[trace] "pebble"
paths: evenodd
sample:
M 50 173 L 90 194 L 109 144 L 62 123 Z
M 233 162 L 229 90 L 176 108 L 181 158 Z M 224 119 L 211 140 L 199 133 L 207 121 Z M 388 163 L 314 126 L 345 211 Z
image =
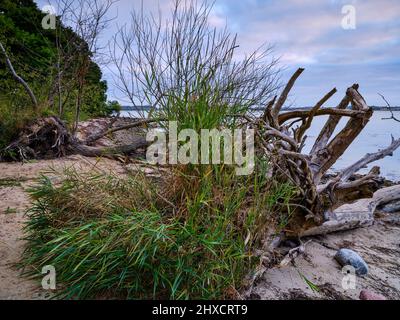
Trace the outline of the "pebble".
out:
M 368 266 L 364 260 L 354 251 L 349 249 L 341 249 L 336 253 L 335 258 L 339 263 L 342 266 L 350 265 L 354 267 L 355 269 L 356 275 L 360 276 L 365 275 L 368 273 Z
M 360 293 L 359 299 L 362 300 L 387 300 L 383 295 L 367 290 L 363 289 Z

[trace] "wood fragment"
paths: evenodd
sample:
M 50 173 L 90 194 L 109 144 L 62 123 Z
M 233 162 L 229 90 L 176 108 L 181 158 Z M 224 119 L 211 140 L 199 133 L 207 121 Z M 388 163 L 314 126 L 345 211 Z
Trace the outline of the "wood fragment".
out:
M 317 116 L 333 115 L 340 116 L 353 117 L 358 118 L 356 117 L 361 117 L 365 114 L 364 113 L 356 110 L 343 110 L 332 108 L 323 108 L 315 112 L 314 117 Z M 298 118 L 300 118 L 304 119 L 310 117 L 311 110 L 294 110 L 294 111 L 290 111 L 282 113 L 278 116 L 278 123 L 281 125 L 285 123 L 286 121 Z
M 306 245 L 310 243 L 313 240 L 308 240 L 305 244 L 301 243 L 301 245 L 295 248 L 290 249 L 288 253 L 281 262 L 280 261 L 279 267 L 283 267 L 287 266 L 291 263 L 294 263 L 295 259 L 301 255 L 304 255 L 306 252 Z
M 292 76 L 288 82 L 286 86 L 282 92 L 278 100 L 272 109 L 272 116 L 273 118 L 277 118 L 284 104 L 285 103 L 289 93 L 294 85 L 297 79 L 302 73 L 304 70 L 304 68 L 299 68 Z

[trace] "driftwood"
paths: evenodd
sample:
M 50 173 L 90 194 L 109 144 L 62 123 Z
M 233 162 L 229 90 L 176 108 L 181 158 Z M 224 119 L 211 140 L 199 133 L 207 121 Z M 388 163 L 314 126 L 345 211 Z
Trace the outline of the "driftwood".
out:
M 290 249 L 289 251 L 282 261 L 280 262 L 279 267 L 283 267 L 287 266 L 291 263 L 294 263 L 295 260 L 298 256 L 307 254 L 306 253 L 306 245 L 312 241 L 313 240 L 309 240 L 305 243 L 301 243 L 300 246 Z
M 331 213 L 327 221 L 321 225 L 310 228 L 301 232 L 299 236 L 309 236 L 325 234 L 338 231 L 353 229 L 358 227 L 371 225 L 374 221 L 374 213 L 377 207 L 400 199 L 400 185 L 393 186 L 381 189 L 375 192 L 372 198 L 366 198 L 358 200 L 353 203 L 344 205 L 338 208 Z
M 165 119 L 161 119 L 156 118 L 158 119 L 142 119 L 138 120 L 133 123 L 113 128 L 108 128 L 105 130 L 96 134 L 94 134 L 87 138 L 85 141 L 86 144 L 90 144 L 100 139 L 105 136 L 115 132 L 129 129 L 134 128 L 152 123 L 161 121 L 165 121 Z
M 90 157 L 98 157 L 102 156 L 117 157 L 122 154 L 130 154 L 141 148 L 145 148 L 149 145 L 144 136 L 138 136 L 128 144 L 112 146 L 91 146 L 88 142 L 78 140 L 67 128 L 63 121 L 56 117 L 52 117 L 42 118 L 35 121 L 27 126 L 20 134 L 18 139 L 12 143 L 1 152 L 2 158 L 6 160 L 22 160 L 37 159 L 61 157 L 70 154 L 78 154 Z M 130 127 L 136 127 L 142 125 L 143 121 L 131 123 Z M 93 137 L 88 140 L 93 143 Z
M 256 130 L 257 134 L 256 141 L 259 151 L 271 160 L 271 170 L 269 174 L 283 181 L 288 181 L 297 186 L 299 193 L 295 203 L 297 204 L 294 217 L 287 231 L 293 235 L 304 234 L 305 231 L 323 225 L 328 219 L 332 219 L 332 212 L 344 204 L 363 198 L 371 198 L 382 182 L 379 176 L 379 168 L 375 167 L 364 177 L 357 179 L 352 178 L 355 173 L 372 162 L 392 154 L 400 145 L 400 139 L 396 140 L 392 138 L 392 142 L 389 147 L 372 154 L 368 154 L 358 161 L 333 177 L 328 177 L 327 172 L 344 153 L 367 124 L 373 113 L 358 90 L 360 85 L 355 84 L 348 88 L 344 97 L 336 108 L 321 108 L 338 90 L 333 89 L 317 102 L 313 108 L 308 110 L 281 112 L 287 98 L 297 79 L 305 69 L 298 69 L 291 78 L 279 97 L 275 97 L 267 106 L 262 116 L 254 119 L 246 118 L 248 124 Z M 311 149 L 309 154 L 302 153 L 302 149 L 307 138 L 306 133 L 310 127 L 314 118 L 323 115 L 330 115 Z M 333 137 L 336 128 L 342 117 L 348 117 L 347 125 Z M 298 123 L 297 128 L 293 125 Z
M 396 117 L 395 116 L 391 106 L 384 96 L 381 94 L 379 94 L 383 100 L 386 104 L 388 110 L 391 114 L 391 117 L 382 118 L 382 120 L 393 120 L 397 122 L 400 122 L 400 119 Z

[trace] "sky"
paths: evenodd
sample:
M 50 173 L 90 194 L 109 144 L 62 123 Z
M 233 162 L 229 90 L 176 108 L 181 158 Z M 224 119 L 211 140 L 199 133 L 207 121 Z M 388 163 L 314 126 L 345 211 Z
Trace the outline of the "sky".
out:
M 385 105 L 378 93 L 382 93 L 393 106 L 400 106 L 400 0 L 215 0 L 209 21 L 211 25 L 220 28 L 227 26 L 229 31 L 238 35 L 238 56 L 250 53 L 264 43 L 274 45 L 274 55 L 280 58 L 280 66 L 284 69 L 281 80 L 286 81 L 299 66 L 305 68 L 290 96 L 290 104 L 297 107 L 313 105 L 335 86 L 339 92 L 330 100 L 330 104 L 336 104 L 343 96 L 347 87 L 359 82 L 361 92 L 369 105 Z M 118 30 L 116 24 L 121 25 L 129 23 L 131 10 L 140 8 L 142 0 L 119 0 L 114 6 L 109 16 L 117 17 L 101 40 L 105 42 Z M 167 16 L 172 6 L 172 0 L 145 0 L 143 4 L 145 9 L 151 11 L 160 10 L 163 16 Z M 110 100 L 121 100 L 121 95 L 115 87 L 110 72 L 107 68 L 103 68 L 104 77 L 108 80 L 109 88 L 108 96 Z M 52 0 L 37 0 L 39 8 Z

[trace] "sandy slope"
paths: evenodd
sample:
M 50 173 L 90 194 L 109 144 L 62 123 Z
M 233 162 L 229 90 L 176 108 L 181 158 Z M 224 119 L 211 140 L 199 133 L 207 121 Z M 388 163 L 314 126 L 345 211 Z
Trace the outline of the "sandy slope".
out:
M 24 219 L 23 215 L 25 210 L 29 205 L 29 199 L 21 187 L 9 187 L 0 189 L 0 299 L 28 299 L 37 297 L 36 285 L 33 283 L 20 278 L 18 271 L 10 265 L 16 262 L 22 250 L 22 242 L 18 239 L 23 235 L 21 230 Z M 16 213 L 6 213 L 7 208 L 17 209 Z
M 400 299 L 400 212 L 380 219 L 371 227 L 333 234 L 323 237 L 314 237 L 306 248 L 307 256 L 298 258 L 295 265 L 282 268 L 277 267 L 267 270 L 255 286 L 251 296 L 254 299 L 312 299 L 316 298 L 331 299 L 357 299 L 361 289 L 367 288 L 383 294 L 389 299 Z M 59 168 L 66 166 L 73 166 L 80 170 L 88 170 L 92 168 L 105 172 L 110 172 L 121 174 L 125 172 L 123 167 L 115 161 L 104 159 L 99 162 L 95 159 L 75 156 L 57 160 L 41 161 L 25 164 L 15 163 L 0 163 L 0 180 L 8 179 L 15 185 L 9 186 L 0 186 L 0 299 L 37 299 L 46 298 L 48 292 L 44 291 L 38 284 L 20 277 L 18 272 L 13 266 L 18 260 L 24 245 L 20 239 L 23 235 L 22 228 L 25 217 L 24 212 L 30 203 L 26 189 L 42 171 L 46 170 L 50 167 Z M 354 249 L 365 259 L 369 266 L 370 272 L 366 277 L 357 279 L 357 285 L 355 290 L 343 290 L 341 284 L 342 279 L 341 268 L 333 258 L 337 249 L 343 247 Z M 313 292 L 300 276 L 299 270 L 306 278 L 319 287 L 319 292 Z

